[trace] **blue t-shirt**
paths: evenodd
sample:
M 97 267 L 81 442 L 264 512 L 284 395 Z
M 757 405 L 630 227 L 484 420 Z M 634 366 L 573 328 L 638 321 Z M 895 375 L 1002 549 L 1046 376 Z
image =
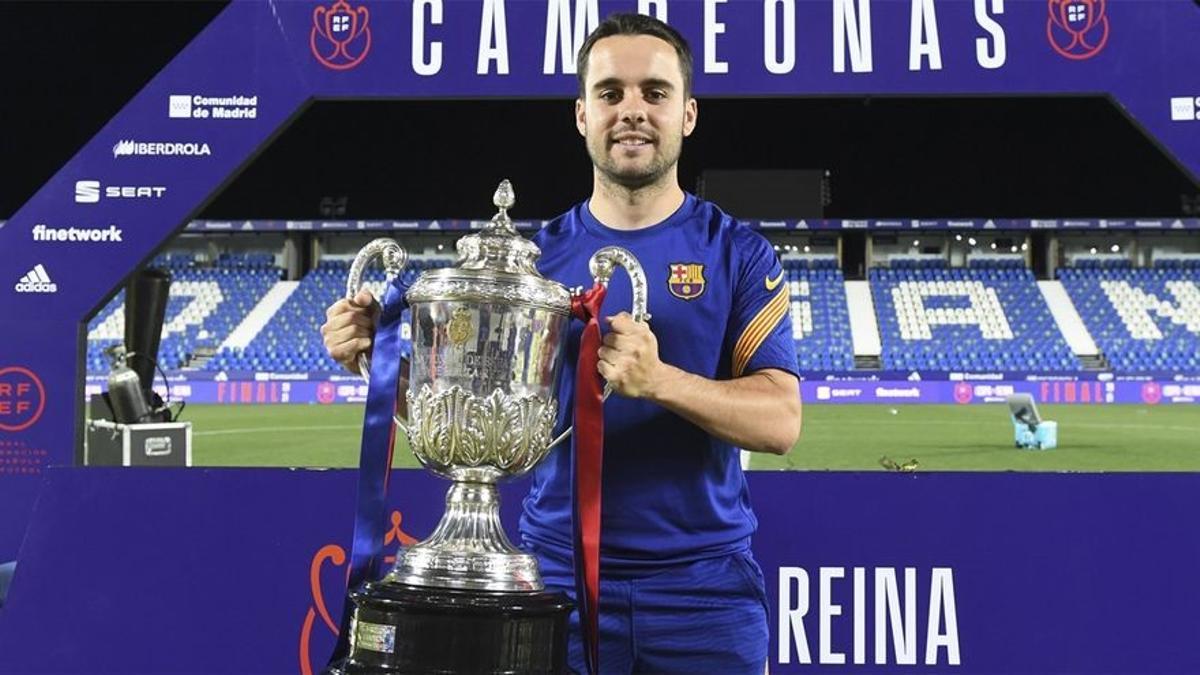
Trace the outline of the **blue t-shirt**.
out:
M 587 262 L 596 250 L 611 245 L 625 247 L 639 260 L 647 276 L 650 326 L 658 341 L 661 361 L 709 379 L 730 379 L 765 367 L 798 372 L 789 311 L 788 285 L 772 246 L 760 235 L 735 221 L 714 205 L 688 194 L 680 208 L 663 222 L 633 232 L 607 228 L 591 214 L 586 201 L 548 224 L 533 238 L 542 251 L 539 272 L 569 287 L 593 285 Z M 661 567 L 744 550 L 757 526 L 737 449 L 657 404 L 613 394 L 604 405 L 604 446 L 602 488 L 601 563 L 606 574 L 641 574 Z M 564 441 L 536 467 L 519 526 L 525 544 L 569 560 L 572 548 L 571 445 Z M 571 321 L 559 390 L 559 431 L 573 422 L 575 370 L 583 322 Z M 619 268 L 613 276 L 602 310 L 607 317 L 632 308 L 630 278 Z

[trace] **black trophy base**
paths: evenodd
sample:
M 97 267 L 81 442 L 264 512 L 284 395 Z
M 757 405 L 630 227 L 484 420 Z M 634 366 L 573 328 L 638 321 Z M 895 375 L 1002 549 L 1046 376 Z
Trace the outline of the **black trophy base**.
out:
M 342 673 L 434 674 L 445 673 L 567 673 L 568 618 L 573 606 L 563 592 L 513 593 L 440 589 L 371 582 L 349 596 L 354 606 L 348 657 L 336 667 Z

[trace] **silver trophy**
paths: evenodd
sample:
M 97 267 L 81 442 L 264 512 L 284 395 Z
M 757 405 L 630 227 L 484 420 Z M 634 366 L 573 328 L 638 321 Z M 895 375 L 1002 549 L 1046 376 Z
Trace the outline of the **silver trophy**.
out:
M 544 589 L 535 558 L 512 545 L 500 523 L 497 482 L 529 472 L 570 430 L 552 439 L 557 413 L 556 390 L 570 317 L 571 295 L 564 285 L 542 277 L 534 266 L 541 252 L 535 244 L 519 236 L 507 212 L 516 201 L 511 184 L 505 179 L 492 198 L 499 211 L 481 231 L 458 240 L 455 266 L 424 272 L 406 294 L 412 317 L 412 358 L 406 399 L 408 419 L 395 419 L 407 435 L 413 453 L 424 467 L 453 481 L 447 495 L 444 515 L 430 538 L 402 550 L 382 583 L 473 591 L 534 592 Z M 617 265 L 625 268 L 633 285 L 633 318 L 647 321 L 647 285 L 642 267 L 630 252 L 618 247 L 604 247 L 591 256 L 589 269 L 596 282 L 607 286 Z M 408 256 L 392 239 L 376 239 L 362 249 L 351 266 L 346 293 L 352 298 L 361 288 L 365 268 L 380 257 L 390 279 L 402 272 Z M 359 360 L 364 377 L 370 370 L 369 360 L 363 354 Z

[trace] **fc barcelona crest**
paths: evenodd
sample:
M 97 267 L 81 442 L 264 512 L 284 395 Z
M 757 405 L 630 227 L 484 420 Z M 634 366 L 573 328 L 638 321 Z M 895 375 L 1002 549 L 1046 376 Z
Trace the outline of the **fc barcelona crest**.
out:
M 705 291 L 704 264 L 696 263 L 673 263 L 669 266 L 668 286 L 672 295 L 684 300 L 691 300 L 700 296 Z

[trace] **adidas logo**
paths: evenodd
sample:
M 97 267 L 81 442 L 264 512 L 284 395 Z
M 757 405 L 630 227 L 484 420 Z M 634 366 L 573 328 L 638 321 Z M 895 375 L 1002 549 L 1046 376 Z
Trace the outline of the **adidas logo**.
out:
M 57 293 L 57 286 L 50 278 L 42 264 L 37 264 L 32 270 L 25 275 L 16 283 L 15 288 L 16 292 L 21 293 Z

